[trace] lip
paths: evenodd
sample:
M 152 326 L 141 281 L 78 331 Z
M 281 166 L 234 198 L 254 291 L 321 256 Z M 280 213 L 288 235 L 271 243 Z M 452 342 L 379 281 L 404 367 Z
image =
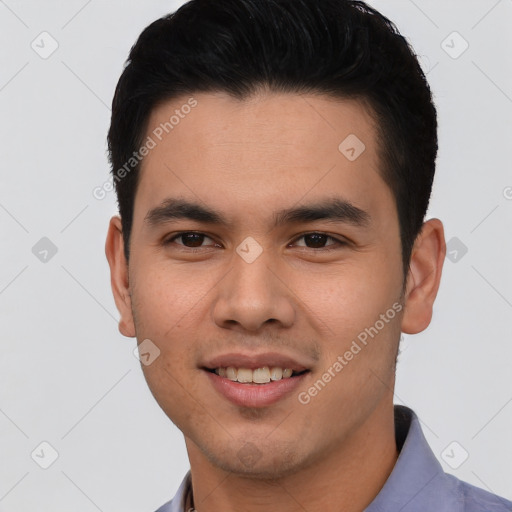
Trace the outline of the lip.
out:
M 223 367 L 226 368 L 230 366 L 237 368 L 257 369 L 265 366 L 272 367 L 279 367 L 283 369 L 289 368 L 296 372 L 301 372 L 305 370 L 310 370 L 311 366 L 304 361 L 300 361 L 290 356 L 273 352 L 259 353 L 261 354 L 228 353 L 216 356 L 208 360 L 199 366 L 202 368 L 212 370 Z
M 203 368 L 202 370 L 208 377 L 215 390 L 226 399 L 238 406 L 254 408 L 260 408 L 272 405 L 284 398 L 295 390 L 310 372 L 306 372 L 299 375 L 293 376 L 264 384 L 260 384 L 240 383 L 218 375 Z

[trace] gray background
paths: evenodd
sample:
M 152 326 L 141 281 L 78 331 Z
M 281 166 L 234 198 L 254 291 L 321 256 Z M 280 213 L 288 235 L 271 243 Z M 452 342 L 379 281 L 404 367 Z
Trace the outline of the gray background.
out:
M 181 434 L 160 410 L 147 388 L 133 350 L 137 343 L 119 334 L 104 247 L 108 219 L 117 212 L 113 192 L 101 201 L 93 198 L 92 190 L 109 179 L 105 147 L 112 95 L 129 49 L 142 29 L 153 20 L 176 9 L 182 2 L 108 0 L 28 1 L 0 0 L 0 160 L 0 228 L 2 235 L 0 275 L 0 322 L 2 356 L 0 360 L 0 511 L 152 511 L 172 496 L 189 466 Z M 416 49 L 432 86 L 439 112 L 440 154 L 430 215 L 443 219 L 450 250 L 431 326 L 425 333 L 403 338 L 395 400 L 410 406 L 419 414 L 429 443 L 446 470 L 469 482 L 512 499 L 512 382 L 510 364 L 512 357 L 512 176 L 510 163 L 512 98 L 512 1 L 381 0 L 370 2 L 393 20 Z M 48 56 L 53 44 L 59 47 Z

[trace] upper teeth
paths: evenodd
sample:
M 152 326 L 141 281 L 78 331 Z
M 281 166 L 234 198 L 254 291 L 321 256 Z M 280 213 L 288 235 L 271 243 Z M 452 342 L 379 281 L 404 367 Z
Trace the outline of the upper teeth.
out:
M 223 367 L 215 369 L 215 373 L 221 377 L 225 377 L 233 381 L 237 381 L 243 383 L 267 383 L 273 381 L 291 377 L 293 370 L 288 368 L 284 369 L 279 367 L 271 367 L 265 366 L 254 370 L 245 368 L 236 368 L 231 366 L 226 368 Z

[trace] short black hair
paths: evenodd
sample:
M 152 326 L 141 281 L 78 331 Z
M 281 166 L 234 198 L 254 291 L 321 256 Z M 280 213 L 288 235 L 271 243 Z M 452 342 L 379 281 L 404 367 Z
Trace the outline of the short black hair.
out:
M 113 97 L 111 124 L 108 135 L 108 149 L 122 223 L 125 256 L 128 262 L 130 237 L 140 164 L 137 160 L 121 180 L 115 170 L 123 169 L 143 143 L 150 114 L 158 104 L 182 95 L 203 92 L 225 92 L 242 101 L 261 89 L 286 93 L 317 93 L 341 99 L 357 99 L 369 106 L 376 123 L 381 175 L 393 193 L 398 213 L 404 271 L 408 270 L 413 243 L 421 229 L 432 189 L 437 151 L 437 118 L 430 88 L 413 49 L 390 20 L 362 1 L 344 0 L 190 0 L 176 11 L 153 22 L 145 28 L 131 50 Z

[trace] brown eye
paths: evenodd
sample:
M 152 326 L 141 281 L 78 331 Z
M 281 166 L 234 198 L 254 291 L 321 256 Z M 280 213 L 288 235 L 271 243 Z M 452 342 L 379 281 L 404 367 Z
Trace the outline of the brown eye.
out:
M 181 238 L 184 245 L 188 247 L 196 247 L 201 246 L 204 240 L 205 237 L 206 236 L 198 233 L 186 233 L 181 235 L 177 238 Z
M 177 242 L 176 244 L 188 248 L 192 248 L 203 247 L 203 242 L 207 239 L 212 240 L 208 236 L 202 233 L 196 232 L 184 232 L 177 234 L 168 239 L 164 243 L 165 245 L 169 245 L 176 241 L 176 240 L 181 239 L 181 243 Z
M 304 239 L 304 244 L 295 244 L 301 247 L 316 249 L 321 249 L 325 248 L 328 250 L 340 245 L 344 245 L 344 242 L 336 239 L 324 233 L 312 232 L 314 233 L 308 233 L 301 236 L 297 240 Z M 334 243 L 327 244 L 328 241 L 333 241 Z
M 326 235 L 317 233 L 312 233 L 314 234 L 309 234 L 304 236 L 305 241 L 307 246 L 308 242 L 313 245 L 309 245 L 309 246 L 315 248 L 319 248 L 325 245 L 327 241 L 330 237 Z

